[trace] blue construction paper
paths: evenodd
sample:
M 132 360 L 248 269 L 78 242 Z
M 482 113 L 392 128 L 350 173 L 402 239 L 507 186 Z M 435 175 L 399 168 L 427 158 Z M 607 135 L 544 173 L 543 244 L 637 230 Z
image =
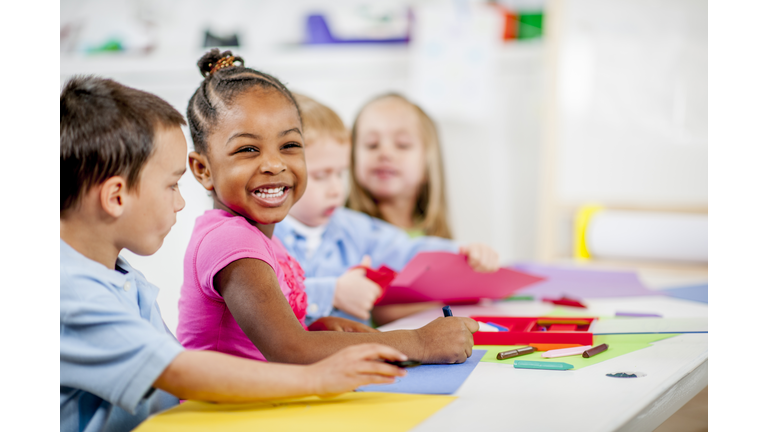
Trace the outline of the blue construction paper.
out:
M 708 284 L 702 284 L 704 285 L 699 285 L 660 290 L 664 293 L 672 297 L 706 303 L 708 303 Z
M 423 365 L 407 369 L 408 374 L 404 377 L 396 379 L 394 384 L 378 384 L 363 386 L 356 391 L 365 391 L 422 394 L 452 394 L 457 391 L 477 365 L 485 354 L 487 350 L 473 350 L 472 356 L 467 359 L 464 363 L 460 364 Z

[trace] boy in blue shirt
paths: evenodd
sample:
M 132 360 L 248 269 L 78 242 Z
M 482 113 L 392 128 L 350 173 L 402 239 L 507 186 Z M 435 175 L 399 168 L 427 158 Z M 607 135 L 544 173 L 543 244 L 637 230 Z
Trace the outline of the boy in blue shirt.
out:
M 406 360 L 405 356 L 392 348 L 375 344 L 352 346 L 312 365 L 302 366 L 262 363 L 215 352 L 185 351 L 164 325 L 156 299 L 158 290 L 118 254 L 124 247 L 142 256 L 156 253 L 175 221 L 175 214 L 185 206 L 176 184 L 185 171 L 187 147 L 180 125 L 186 124 L 181 114 L 159 97 L 105 79 L 78 76 L 67 83 L 60 96 L 60 168 L 61 174 L 60 231 L 60 431 L 129 431 L 153 413 L 177 404 L 180 398 L 224 402 L 245 402 L 316 394 L 333 395 L 370 383 L 394 382 L 394 377 L 404 375 L 401 369 L 376 360 Z
M 403 305 L 373 306 L 380 293 L 380 286 L 365 277 L 364 269 L 349 269 L 359 264 L 376 268 L 383 264 L 399 272 L 419 251 L 442 251 L 459 252 L 467 255 L 469 264 L 477 271 L 496 271 L 499 267 L 498 255 L 488 246 L 476 243 L 463 247 L 448 239 L 427 236 L 412 238 L 404 231 L 384 221 L 344 207 L 346 177 L 350 160 L 351 144 L 349 134 L 341 119 L 331 109 L 308 97 L 293 93 L 302 113 L 308 182 L 304 195 L 292 208 L 288 217 L 276 225 L 274 233 L 281 241 L 292 256 L 299 261 L 305 273 L 305 289 L 308 299 L 306 325 L 323 316 L 336 315 L 369 324 L 371 316 L 377 324 L 383 324 L 407 315 L 443 304 L 431 302 Z

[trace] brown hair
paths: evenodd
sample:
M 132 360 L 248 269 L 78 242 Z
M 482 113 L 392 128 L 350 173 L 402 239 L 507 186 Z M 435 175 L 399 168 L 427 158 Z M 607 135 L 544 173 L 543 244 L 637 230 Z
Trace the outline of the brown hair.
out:
M 349 131 L 339 116 L 330 108 L 307 96 L 293 92 L 293 95 L 301 111 L 305 145 L 309 145 L 314 141 L 324 136 L 329 137 L 343 144 L 350 144 L 350 138 Z
M 126 185 L 129 190 L 137 186 L 141 171 L 154 150 L 154 134 L 158 126 L 173 127 L 187 124 L 182 115 L 168 103 L 155 95 L 125 86 L 112 80 L 91 76 L 76 76 L 66 83 L 60 95 L 60 217 L 69 209 L 77 206 L 83 195 L 92 187 L 102 183 L 111 177 L 118 175 L 126 176 Z
M 375 198 L 359 184 L 354 175 L 355 169 L 355 151 L 358 138 L 358 122 L 360 115 L 368 106 L 377 101 L 388 98 L 398 99 L 414 109 L 420 123 L 426 158 L 426 180 L 418 196 L 412 217 L 416 224 L 416 228 L 423 229 L 426 235 L 448 238 L 452 238 L 447 212 L 447 202 L 445 194 L 442 158 L 437 130 L 432 120 L 422 109 L 399 94 L 390 93 L 375 98 L 369 102 L 359 111 L 352 128 L 351 174 L 350 178 L 351 184 L 347 207 L 382 219 L 382 216 Z

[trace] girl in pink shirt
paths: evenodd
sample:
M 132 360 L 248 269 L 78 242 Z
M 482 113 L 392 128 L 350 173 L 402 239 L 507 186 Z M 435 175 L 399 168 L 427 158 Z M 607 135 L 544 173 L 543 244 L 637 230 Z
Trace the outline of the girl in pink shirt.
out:
M 210 192 L 215 207 L 197 219 L 184 261 L 184 281 L 181 293 L 178 338 L 186 348 L 220 351 L 247 358 L 292 363 L 311 363 L 324 358 L 347 346 L 376 341 L 395 347 L 412 359 L 428 363 L 452 363 L 465 361 L 472 351 L 472 333 L 477 330 L 477 322 L 468 318 L 456 317 L 440 318 L 417 330 L 380 332 L 356 322 L 337 317 L 324 317 L 305 328 L 306 296 L 303 290 L 303 271 L 273 236 L 274 224 L 285 218 L 291 207 L 304 193 L 307 182 L 301 114 L 292 94 L 274 77 L 242 66 L 243 59 L 213 49 L 197 63 L 205 78 L 190 100 L 187 113 L 195 150 L 189 156 L 189 165 L 198 182 Z

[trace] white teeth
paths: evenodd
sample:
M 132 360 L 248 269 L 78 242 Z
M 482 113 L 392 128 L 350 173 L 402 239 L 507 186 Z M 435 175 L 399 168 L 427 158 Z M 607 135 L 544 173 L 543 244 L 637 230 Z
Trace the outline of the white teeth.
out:
M 285 191 L 285 187 L 280 187 L 276 188 L 262 189 L 256 191 L 256 196 L 262 198 L 275 198 L 279 197 L 283 195 Z

